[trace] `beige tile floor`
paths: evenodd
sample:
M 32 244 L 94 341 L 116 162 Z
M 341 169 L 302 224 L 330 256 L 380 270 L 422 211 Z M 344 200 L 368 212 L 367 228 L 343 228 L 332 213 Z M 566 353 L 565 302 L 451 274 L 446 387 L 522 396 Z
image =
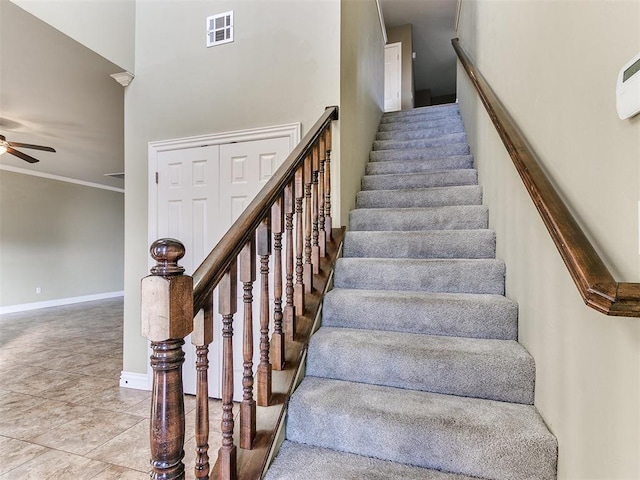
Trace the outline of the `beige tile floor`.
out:
M 0 480 L 51 479 L 141 480 L 148 478 L 149 452 L 148 443 L 150 392 L 119 388 L 119 377 L 122 367 L 122 299 L 112 299 L 0 316 Z M 188 478 L 193 478 L 195 404 L 193 396 L 185 396 L 185 408 L 187 415 L 185 458 Z M 220 403 L 211 401 L 211 418 L 210 456 L 215 460 L 219 443 Z

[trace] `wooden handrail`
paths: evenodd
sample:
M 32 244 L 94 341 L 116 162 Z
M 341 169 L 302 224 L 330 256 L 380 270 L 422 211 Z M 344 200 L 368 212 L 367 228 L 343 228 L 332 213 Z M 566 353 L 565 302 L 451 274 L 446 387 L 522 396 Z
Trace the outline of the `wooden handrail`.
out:
M 291 181 L 295 173 L 326 127 L 332 121 L 338 119 L 338 106 L 332 106 L 326 108 L 324 113 L 294 149 L 287 158 L 218 243 L 193 274 L 194 290 L 194 314 L 203 308 L 207 297 L 219 282 L 226 271 L 237 256 L 283 190 L 285 185 Z
M 640 283 L 617 282 L 596 251 L 541 167 L 541 163 L 526 142 L 522 132 L 511 118 L 491 88 L 467 55 L 456 37 L 452 43 L 460 61 L 476 89 L 483 104 L 489 115 L 541 217 L 577 287 L 580 294 L 588 306 L 606 315 L 640 317 Z

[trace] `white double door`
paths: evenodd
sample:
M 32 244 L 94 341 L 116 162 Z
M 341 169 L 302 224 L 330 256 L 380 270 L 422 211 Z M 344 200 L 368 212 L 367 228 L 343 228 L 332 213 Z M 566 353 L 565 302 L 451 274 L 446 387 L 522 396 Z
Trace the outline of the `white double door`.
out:
M 174 150 L 159 152 L 157 158 L 157 238 L 169 237 L 179 239 L 187 247 L 185 256 L 179 263 L 186 268 L 186 274 L 192 274 L 291 151 L 288 136 L 269 139 Z M 217 297 L 214 304 L 214 340 L 210 347 L 209 358 L 209 397 L 221 398 L 221 343 L 222 321 L 217 312 Z M 242 399 L 242 382 L 243 365 L 242 346 L 243 288 L 238 284 L 238 312 L 234 318 L 234 399 Z M 194 394 L 196 382 L 195 361 L 195 350 L 188 337 L 185 342 L 185 365 L 183 371 L 185 393 Z M 259 322 L 258 307 L 259 275 L 254 285 L 254 372 L 259 358 Z

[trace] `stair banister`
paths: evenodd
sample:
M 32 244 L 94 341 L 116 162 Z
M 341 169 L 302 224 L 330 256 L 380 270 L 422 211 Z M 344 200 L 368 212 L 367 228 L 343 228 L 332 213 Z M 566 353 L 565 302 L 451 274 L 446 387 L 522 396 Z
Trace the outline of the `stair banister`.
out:
M 159 239 L 152 244 L 150 252 L 156 264 L 141 285 L 141 316 L 142 332 L 151 342 L 153 380 L 150 429 L 151 479 L 178 480 L 185 478 L 184 452 L 185 418 L 182 373 L 184 337 L 192 333 L 191 341 L 196 347 L 196 458 L 194 472 L 197 479 L 217 478 L 229 480 L 260 478 L 283 413 L 268 412 L 260 446 L 256 440 L 256 406 L 271 406 L 272 370 L 284 370 L 287 355 L 289 371 L 279 381 L 278 389 L 290 394 L 311 329 L 311 321 L 319 310 L 321 294 L 328 283 L 331 265 L 340 247 L 337 242 L 327 245 L 332 237 L 329 230 L 320 255 L 319 225 L 331 227 L 329 177 L 331 122 L 338 119 L 338 107 L 334 106 L 326 110 L 192 275 L 187 277 L 178 262 L 185 254 L 185 246 L 176 239 Z M 252 331 L 246 327 L 243 343 L 243 401 L 240 411 L 240 435 L 234 432 L 233 395 L 233 322 L 237 310 L 237 283 L 242 282 L 245 292 L 243 300 L 244 325 L 251 324 L 252 295 L 249 290 L 256 279 L 256 253 L 260 258 L 260 363 L 257 367 L 256 386 L 257 402 L 253 401 L 252 356 Z M 218 340 L 223 346 L 221 445 L 213 473 L 208 450 L 209 429 L 207 359 L 209 344 Z M 306 278 L 299 286 L 299 298 L 295 298 L 293 262 L 294 253 L 299 260 L 306 256 Z M 287 280 L 286 307 L 282 310 L 282 238 L 285 231 L 287 243 L 285 273 Z M 217 289 L 223 328 L 221 334 L 213 331 L 213 293 Z M 275 262 L 275 286 L 269 287 L 269 260 Z M 246 451 L 260 451 L 239 462 L 237 448 Z M 271 346 L 268 327 L 272 314 L 276 324 Z M 325 186 L 323 203 L 319 205 L 318 182 Z M 295 328 L 301 319 L 305 319 L 303 331 Z M 310 288 L 312 279 L 319 282 L 315 292 Z M 271 298 L 276 304 L 274 312 L 269 312 Z M 287 400 L 280 395 L 278 401 L 282 408 Z M 294 227 L 294 194 L 296 203 L 296 219 Z M 301 234 L 305 232 L 305 245 L 301 245 Z M 292 236 L 295 228 L 297 238 L 295 246 Z
M 231 262 L 235 259 L 278 197 L 290 181 L 303 160 L 311 151 L 313 145 L 321 136 L 331 122 L 338 119 L 338 106 L 327 107 L 324 113 L 290 154 L 249 205 L 193 274 L 194 312 L 198 311 L 203 307 L 208 294 L 212 291 L 219 282 Z
M 620 282 L 616 281 L 541 167 L 541 163 L 533 151 L 528 145 L 521 131 L 501 103 L 485 79 L 477 69 L 456 38 L 451 41 L 463 67 L 466 71 L 508 152 L 516 168 L 586 305 L 606 315 L 634 317 L 640 317 L 640 283 Z

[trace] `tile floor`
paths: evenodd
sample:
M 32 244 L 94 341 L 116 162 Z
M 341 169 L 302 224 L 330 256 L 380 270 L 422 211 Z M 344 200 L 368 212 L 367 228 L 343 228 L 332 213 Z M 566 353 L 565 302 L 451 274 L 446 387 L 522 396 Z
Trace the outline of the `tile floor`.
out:
M 121 298 L 44 309 L 21 313 L 0 315 L 0 480 L 44 479 L 105 480 L 120 479 L 129 480 L 148 479 L 149 450 L 148 443 L 150 392 L 119 388 L 119 377 L 122 367 L 122 318 L 123 304 Z M 187 478 L 193 478 L 195 405 L 194 396 L 185 396 L 185 405 L 187 414 L 185 456 Z M 219 443 L 219 406 L 217 401 L 212 401 L 210 416 L 211 422 L 210 455 L 214 461 Z

